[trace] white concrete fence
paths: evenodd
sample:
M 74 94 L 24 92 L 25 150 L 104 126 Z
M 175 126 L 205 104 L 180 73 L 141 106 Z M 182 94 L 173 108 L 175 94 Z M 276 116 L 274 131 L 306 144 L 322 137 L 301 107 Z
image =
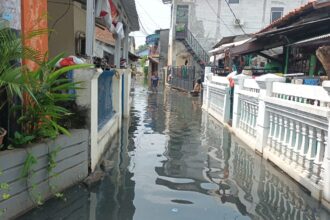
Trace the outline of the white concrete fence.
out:
M 234 76 L 235 84 L 234 100 L 231 104 L 229 97 L 229 81 L 224 77 L 219 77 L 215 76 L 207 70 L 205 75 L 203 109 L 220 121 L 227 124 L 230 120 L 230 105 L 233 105 L 232 131 L 249 146 L 254 150 L 259 152 L 266 159 L 273 163 L 306 188 L 311 192 L 312 196 L 319 200 L 322 200 L 323 204 L 329 208 L 330 196 L 330 151 L 327 146 L 330 139 L 328 131 L 330 124 L 330 81 L 325 81 L 322 86 L 300 85 L 285 83 L 285 78 L 270 74 L 265 75 L 254 79 L 244 75 Z
M 87 125 L 90 132 L 90 137 L 89 144 L 90 150 L 89 157 L 91 170 L 94 171 L 102 158 L 103 154 L 108 150 L 109 144 L 122 125 L 122 118 L 129 117 L 130 105 L 131 71 L 127 69 L 120 69 L 112 70 L 116 72 L 112 77 L 112 86 L 99 89 L 100 78 L 104 72 L 102 70 L 90 69 L 83 69 L 74 71 L 74 80 L 77 82 L 82 82 L 82 86 L 84 89 L 77 91 L 77 97 L 76 102 L 79 107 L 88 111 Z M 112 96 L 108 101 L 110 100 L 111 102 L 113 113 L 111 117 L 107 118 L 105 122 L 100 126 L 99 116 L 100 112 L 99 106 L 100 100 L 100 92 Z M 110 92 L 103 89 L 111 89 Z

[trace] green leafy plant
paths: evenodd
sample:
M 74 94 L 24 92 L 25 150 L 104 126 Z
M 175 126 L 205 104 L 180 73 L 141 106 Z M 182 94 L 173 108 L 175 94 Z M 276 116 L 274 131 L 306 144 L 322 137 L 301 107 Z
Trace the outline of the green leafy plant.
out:
M 18 121 L 22 126 L 25 134 L 34 136 L 38 139 L 49 138 L 53 139 L 62 133 L 68 135 L 70 135 L 67 129 L 61 126 L 58 122 L 63 118 L 71 114 L 69 110 L 61 106 L 61 103 L 74 100 L 76 96 L 68 93 L 69 90 L 76 89 L 80 89 L 79 82 L 72 82 L 64 77 L 67 72 L 75 69 L 91 67 L 91 65 L 87 64 L 77 65 L 65 67 L 60 69 L 56 69 L 55 65 L 61 59 L 62 54 L 49 61 L 46 61 L 40 64 L 40 68 L 36 71 L 24 74 L 24 81 L 26 82 L 26 86 L 31 92 L 33 96 L 29 105 L 24 105 L 16 107 L 22 111 L 22 115 Z
M 32 154 L 28 152 L 26 160 L 25 160 L 23 168 L 21 172 L 21 178 L 22 178 L 26 179 L 27 187 L 28 185 L 29 194 L 31 197 L 32 201 L 34 201 L 37 206 L 38 204 L 38 206 L 43 204 L 42 197 L 41 193 L 37 191 L 37 184 L 33 183 L 32 180 L 33 176 L 35 175 L 35 171 L 33 168 L 38 162 L 36 157 Z
M 12 148 L 13 147 L 18 147 L 31 143 L 36 137 L 33 135 L 26 135 L 19 132 L 15 132 L 14 137 L 15 138 L 10 138 Z
M 22 96 L 22 88 L 23 84 L 21 68 L 12 61 L 21 59 L 23 56 L 23 49 L 21 41 L 15 34 L 14 32 L 9 29 L 0 29 L 0 52 L 1 50 L 0 57 L 0 91 L 6 90 L 8 96 L 17 95 Z M 0 110 L 4 105 L 6 103 L 1 103 Z
M 56 169 L 57 164 L 56 159 L 59 152 L 61 148 L 60 147 L 56 147 L 55 149 L 48 154 L 48 160 L 49 158 L 48 166 L 47 170 L 49 174 L 49 178 L 56 178 L 58 175 L 58 173 L 54 172 L 55 167 Z M 55 197 L 60 199 L 64 199 L 64 194 L 60 192 L 56 192 L 58 187 L 56 185 L 52 184 L 50 184 L 50 188 L 51 191 Z M 48 182 L 50 183 L 50 181 Z
M 25 160 L 23 168 L 21 172 L 21 178 L 27 178 L 32 175 L 34 174 L 34 172 L 32 168 L 33 166 L 37 164 L 37 159 L 33 154 L 29 153 L 28 154 L 26 160 Z

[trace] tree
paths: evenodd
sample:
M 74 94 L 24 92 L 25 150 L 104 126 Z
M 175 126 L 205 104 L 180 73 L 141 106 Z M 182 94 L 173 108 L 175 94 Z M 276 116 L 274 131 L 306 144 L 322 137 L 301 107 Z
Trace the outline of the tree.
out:
M 144 44 L 145 45 L 141 45 L 138 47 L 138 51 L 142 51 L 148 49 L 148 45 Z

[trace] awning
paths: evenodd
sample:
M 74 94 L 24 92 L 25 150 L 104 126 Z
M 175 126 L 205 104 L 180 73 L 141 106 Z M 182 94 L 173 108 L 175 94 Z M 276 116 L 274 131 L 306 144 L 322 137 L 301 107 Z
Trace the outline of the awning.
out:
M 236 41 L 236 42 L 242 40 L 246 39 L 249 36 L 245 35 L 233 35 L 235 36 L 230 36 L 224 37 L 215 45 L 212 47 L 214 49 L 219 47 L 224 44 L 232 43 Z
M 231 43 L 221 45 L 221 46 L 217 48 L 210 51 L 209 50 L 209 54 L 219 54 L 224 52 L 225 50 L 225 49 L 241 45 L 251 40 L 251 38 L 249 38 L 247 39 Z
M 125 9 L 125 10 L 127 14 L 130 25 L 131 32 L 132 31 L 138 31 L 140 29 L 139 22 L 139 18 L 136 7 L 135 0 L 122 0 L 120 1 Z
M 326 43 L 330 44 L 330 33 L 326 34 L 319 36 L 311 38 L 296 42 L 297 43 L 290 44 L 293 46 L 303 45 L 310 44 L 322 44 Z
M 225 54 L 223 53 L 219 54 L 218 54 L 210 57 L 210 62 L 213 63 L 215 58 L 216 62 L 217 61 L 225 58 Z
M 150 61 L 154 63 L 159 64 L 159 59 L 150 57 L 148 57 Z
M 136 61 L 141 58 L 140 57 L 140 56 L 137 55 L 131 52 L 129 52 L 128 57 L 129 55 L 129 59 L 135 62 Z

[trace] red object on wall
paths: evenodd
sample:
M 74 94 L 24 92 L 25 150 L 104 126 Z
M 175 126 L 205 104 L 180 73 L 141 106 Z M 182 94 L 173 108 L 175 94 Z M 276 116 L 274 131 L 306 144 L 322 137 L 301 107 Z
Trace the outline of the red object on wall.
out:
M 114 3 L 113 4 L 113 0 L 109 0 L 109 2 L 111 10 L 111 14 L 113 22 L 113 24 L 116 24 L 118 21 L 119 14 L 117 9 Z

